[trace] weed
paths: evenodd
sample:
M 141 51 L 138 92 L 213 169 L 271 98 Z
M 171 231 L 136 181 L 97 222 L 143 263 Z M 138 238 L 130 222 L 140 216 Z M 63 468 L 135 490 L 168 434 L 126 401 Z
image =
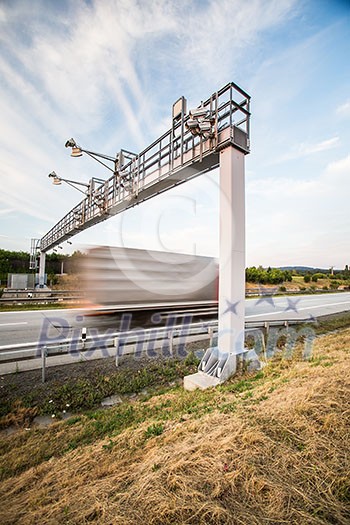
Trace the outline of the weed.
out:
M 116 444 L 116 442 L 114 442 L 114 441 L 110 439 L 108 444 L 104 444 L 103 446 L 103 450 L 104 449 L 109 451 L 113 449 Z
M 75 425 L 76 423 L 81 421 L 81 417 L 79 416 L 73 416 L 71 417 L 65 421 L 65 424 L 69 426 Z
M 237 402 L 231 402 L 233 403 L 228 403 L 224 404 L 219 407 L 220 412 L 225 413 L 235 412 L 237 409 Z
M 158 436 L 162 434 L 164 430 L 164 425 L 162 424 L 154 424 L 150 426 L 149 426 L 145 432 L 145 436 L 146 438 L 150 438 L 156 436 Z
M 316 357 L 311 358 L 310 363 L 310 365 L 311 367 L 320 366 L 326 367 L 333 366 L 334 362 L 330 361 L 328 356 L 318 356 Z
M 253 393 L 250 391 L 249 391 L 245 393 L 242 397 L 243 400 L 249 399 L 253 397 Z
M 254 388 L 254 386 L 251 380 L 241 380 L 235 383 L 231 384 L 230 384 L 222 388 L 226 391 L 229 392 L 235 392 L 239 393 Z
M 22 395 L 22 405 L 28 408 L 36 408 L 38 414 L 52 414 L 53 412 L 57 415 L 69 406 L 69 410 L 74 412 L 91 409 L 99 405 L 104 398 L 116 394 L 126 394 L 138 393 L 146 388 L 159 390 L 172 381 L 177 380 L 187 374 L 195 371 L 196 367 L 192 363 L 195 358 L 191 356 L 187 365 L 184 361 L 176 360 L 170 360 L 158 363 L 151 363 L 139 369 L 132 369 L 116 370 L 107 376 L 97 371 L 90 373 L 89 377 L 66 379 L 63 384 L 53 383 L 45 386 L 45 391 L 42 384 L 31 386 L 30 390 Z M 15 404 L 18 396 L 16 384 L 8 384 L 0 410 L 0 417 L 15 411 Z
M 188 353 L 184 361 L 184 364 L 187 366 L 198 366 L 200 361 L 196 355 L 192 351 Z

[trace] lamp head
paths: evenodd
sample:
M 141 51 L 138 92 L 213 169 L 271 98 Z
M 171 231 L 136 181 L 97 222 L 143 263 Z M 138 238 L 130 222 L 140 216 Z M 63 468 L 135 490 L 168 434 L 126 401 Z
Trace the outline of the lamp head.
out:
M 80 157 L 82 156 L 82 152 L 80 148 L 78 147 L 72 147 L 71 157 Z
M 65 146 L 66 148 L 71 147 L 72 147 L 72 148 L 77 146 L 77 145 L 74 139 L 72 138 L 71 138 L 66 141 Z
M 55 171 L 52 171 L 48 176 L 48 177 L 53 179 L 52 182 L 55 185 L 61 185 L 62 182 L 60 177 L 57 175 Z
M 77 145 L 76 141 L 72 138 L 71 138 L 66 141 L 65 146 L 66 148 L 71 147 L 72 149 L 71 156 L 74 157 L 78 157 L 82 156 L 82 152 L 80 147 Z

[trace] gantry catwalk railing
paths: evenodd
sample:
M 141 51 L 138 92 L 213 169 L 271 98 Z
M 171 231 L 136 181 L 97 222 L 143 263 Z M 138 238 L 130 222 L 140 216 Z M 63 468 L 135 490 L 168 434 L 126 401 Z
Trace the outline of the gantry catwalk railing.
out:
M 248 154 L 250 146 L 249 135 L 250 105 L 250 96 L 234 83 L 229 83 L 201 104 L 206 126 L 203 131 L 196 135 L 189 127 L 191 116 L 183 114 L 173 120 L 172 128 L 141 152 L 119 167 L 110 178 L 100 185 L 62 218 L 40 241 L 40 250 L 45 252 L 78 233 L 156 195 L 214 168 L 219 165 L 219 151 L 230 145 Z

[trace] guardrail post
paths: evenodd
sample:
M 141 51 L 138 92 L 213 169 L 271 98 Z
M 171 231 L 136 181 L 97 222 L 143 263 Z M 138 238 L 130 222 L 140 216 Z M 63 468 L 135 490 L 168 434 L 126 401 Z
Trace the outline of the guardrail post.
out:
M 47 348 L 46 346 L 42 346 L 41 350 L 42 366 L 42 383 L 45 383 L 46 377 L 46 362 L 47 352 Z
M 208 327 L 209 343 L 209 348 L 213 347 L 214 331 L 213 327 Z
M 269 333 L 269 323 L 267 322 L 264 323 L 265 340 L 265 349 L 266 349 Z
M 169 331 L 168 333 L 169 345 L 169 351 L 171 356 L 173 356 L 173 337 L 174 333 L 173 331 Z
M 84 326 L 81 330 L 82 349 L 85 349 L 85 345 L 87 337 L 87 328 L 85 327 Z
M 117 368 L 119 365 L 119 339 L 120 338 L 116 337 L 114 339 L 114 347 L 116 348 L 115 357 L 115 364 Z

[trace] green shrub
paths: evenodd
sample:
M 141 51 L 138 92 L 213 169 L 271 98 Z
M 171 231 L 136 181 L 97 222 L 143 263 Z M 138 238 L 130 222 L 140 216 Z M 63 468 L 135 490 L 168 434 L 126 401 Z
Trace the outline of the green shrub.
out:
M 309 283 L 311 280 L 311 279 L 310 275 L 305 275 L 304 277 L 304 281 L 305 283 Z
M 319 272 L 314 274 L 313 273 L 313 277 L 317 277 L 317 279 L 323 279 L 327 277 L 325 274 Z
M 286 270 L 284 271 L 277 268 L 271 268 L 265 269 L 261 266 L 257 267 L 253 266 L 253 267 L 246 268 L 246 282 L 265 284 L 277 284 L 282 283 L 285 281 L 292 281 L 292 275 L 291 271 Z
M 55 274 L 49 274 L 48 276 L 48 280 L 50 284 L 50 286 L 58 284 L 59 280 L 58 276 Z

